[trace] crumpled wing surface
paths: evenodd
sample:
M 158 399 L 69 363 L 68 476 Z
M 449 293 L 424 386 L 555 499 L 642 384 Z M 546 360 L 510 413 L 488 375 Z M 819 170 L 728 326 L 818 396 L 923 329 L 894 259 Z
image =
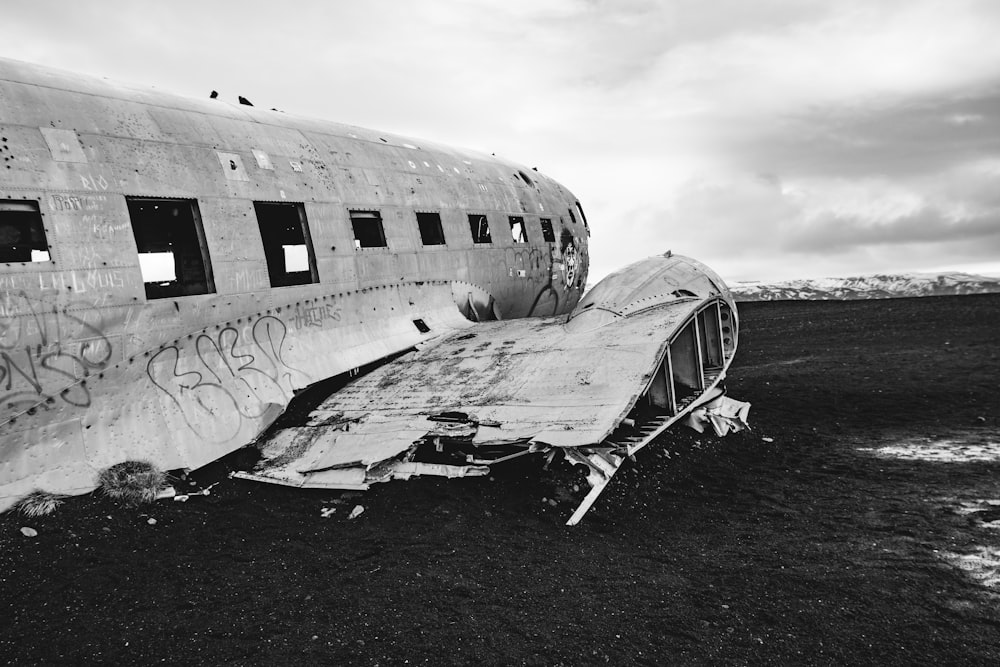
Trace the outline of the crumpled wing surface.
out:
M 427 417 L 450 412 L 466 413 L 478 423 L 471 441 L 477 445 L 535 442 L 556 447 L 572 447 L 601 443 L 625 417 L 654 374 L 674 331 L 696 312 L 702 301 L 696 298 L 665 303 L 596 328 L 567 327 L 565 316 L 488 322 L 448 335 L 369 373 L 335 393 L 313 412 L 312 424 L 280 431 L 263 447 L 264 463 L 253 476 L 310 487 L 308 475 L 353 466 L 368 467 L 406 451 L 419 439 L 441 428 Z

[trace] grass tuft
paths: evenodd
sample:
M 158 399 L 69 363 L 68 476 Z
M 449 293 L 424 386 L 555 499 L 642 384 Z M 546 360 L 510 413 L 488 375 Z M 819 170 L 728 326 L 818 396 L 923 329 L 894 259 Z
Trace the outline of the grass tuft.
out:
M 98 478 L 99 489 L 107 496 L 134 505 L 155 501 L 166 480 L 166 474 L 158 469 L 150 463 L 145 461 L 126 461 L 110 467 L 101 472 Z
M 20 500 L 16 505 L 17 509 L 20 513 L 30 517 L 36 517 L 51 514 L 57 507 L 63 503 L 64 496 L 54 494 L 40 490 L 35 490 Z

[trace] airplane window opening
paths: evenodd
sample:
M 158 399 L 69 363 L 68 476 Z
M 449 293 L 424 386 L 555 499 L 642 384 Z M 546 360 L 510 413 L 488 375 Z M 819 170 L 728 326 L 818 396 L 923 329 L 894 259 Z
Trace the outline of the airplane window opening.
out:
M 590 230 L 587 218 L 580 202 L 576 200 L 575 205 L 579 212 L 585 228 L 589 236 Z
M 422 319 L 414 319 L 413 323 L 420 333 L 427 333 L 431 330 Z
M 577 224 L 577 221 L 572 209 L 567 209 L 567 211 L 571 220 L 572 224 Z
M 724 353 L 727 358 L 733 354 L 735 348 L 734 331 L 731 312 L 729 306 L 724 303 L 720 305 L 720 318 L 722 338 L 724 349 Z
M 440 217 L 439 213 L 422 213 L 418 212 L 416 215 L 422 243 L 424 246 L 435 245 L 445 245 L 445 239 Z
M 51 260 L 40 211 L 37 202 L 22 200 L 0 200 L 0 262 L 8 263 L 47 262 Z
M 372 211 L 350 210 L 349 214 L 353 229 L 356 249 L 379 247 L 387 247 L 381 216 L 379 211 Z
M 680 404 L 686 404 L 685 399 L 694 399 L 703 388 L 703 374 L 699 352 L 699 344 L 697 328 L 694 319 L 687 324 L 670 345 L 669 350 L 672 373 L 672 394 Z
M 533 182 L 528 175 L 523 172 L 524 171 L 519 171 L 518 174 L 524 182 L 530 186 L 533 186 Z
M 705 371 L 720 371 L 724 365 L 720 318 L 718 304 L 714 304 L 699 313 L 697 317 L 699 330 L 702 334 L 700 338 L 701 348 L 701 356 Z
M 254 202 L 254 207 L 260 231 L 271 287 L 278 287 L 307 284 L 319 282 L 314 253 L 303 203 L 290 203 Z
M 207 245 L 196 201 L 183 199 L 159 199 L 127 197 L 126 202 L 139 256 L 139 263 L 147 299 L 171 298 L 190 295 L 213 293 L 215 288 Z
M 519 216 L 509 216 L 509 222 L 511 231 L 511 235 L 514 242 L 519 244 L 523 243 L 527 243 L 526 231 L 523 218 Z
M 490 230 L 486 215 L 473 214 L 469 214 L 468 217 L 472 238 L 474 243 L 483 243 L 490 244 L 492 241 Z
M 545 218 L 540 218 L 540 221 L 544 242 L 555 242 L 555 237 L 551 219 Z

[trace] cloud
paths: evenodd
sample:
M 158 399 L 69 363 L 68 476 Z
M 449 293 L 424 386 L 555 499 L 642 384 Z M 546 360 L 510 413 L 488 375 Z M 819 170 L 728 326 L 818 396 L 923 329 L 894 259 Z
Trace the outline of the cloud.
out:
M 298 2 L 293 9 L 263 1 L 69 4 L 47 0 L 12 0 L 5 9 L 5 55 L 200 97 L 215 88 L 229 101 L 242 94 L 259 105 L 482 150 L 535 166 L 568 186 L 583 201 L 592 224 L 593 279 L 623 264 L 669 248 L 703 259 L 727 277 L 755 278 L 842 275 L 887 265 L 919 271 L 923 263 L 963 265 L 994 251 L 1000 130 L 1000 4 L 987 0 L 715 0 L 571 0 L 535 1 L 446 0 L 412 3 L 373 0 L 363 3 Z

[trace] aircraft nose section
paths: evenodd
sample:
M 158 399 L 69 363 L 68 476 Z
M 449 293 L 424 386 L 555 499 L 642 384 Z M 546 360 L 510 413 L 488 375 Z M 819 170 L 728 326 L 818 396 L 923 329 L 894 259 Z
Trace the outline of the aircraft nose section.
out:
M 703 300 L 714 297 L 722 297 L 735 311 L 735 305 L 729 289 L 721 278 L 705 265 L 693 259 L 668 253 L 641 260 L 609 275 L 588 292 L 570 315 L 567 326 L 568 330 L 589 330 L 628 316 L 633 313 L 682 299 L 694 299 Z

